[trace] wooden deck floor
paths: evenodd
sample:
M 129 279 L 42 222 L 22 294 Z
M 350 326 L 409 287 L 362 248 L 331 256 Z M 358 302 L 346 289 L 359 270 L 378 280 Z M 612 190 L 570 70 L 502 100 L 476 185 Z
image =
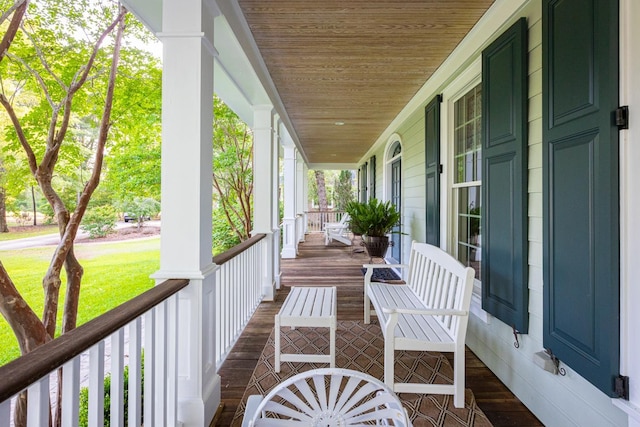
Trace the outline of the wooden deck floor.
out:
M 233 350 L 219 370 L 221 378 L 221 399 L 224 406 L 222 413 L 216 421 L 216 426 L 229 426 L 259 357 L 273 327 L 274 318 L 288 292 L 288 287 L 306 285 L 338 285 L 338 320 L 361 320 L 363 303 L 362 276 L 360 269 L 363 263 L 369 263 L 369 257 L 362 253 L 352 253 L 352 248 L 347 248 L 338 242 L 326 248 L 320 234 L 310 234 L 300 246 L 299 258 L 288 260 L 282 260 L 282 287 L 274 302 L 262 302 Z M 478 405 L 496 427 L 509 426 L 529 427 L 543 425 L 472 352 L 467 349 L 466 358 L 466 387 L 473 391 Z

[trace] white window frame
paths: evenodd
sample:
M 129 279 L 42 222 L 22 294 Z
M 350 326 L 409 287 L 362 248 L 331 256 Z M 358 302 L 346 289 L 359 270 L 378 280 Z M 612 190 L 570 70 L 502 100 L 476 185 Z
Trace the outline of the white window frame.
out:
M 442 92 L 443 100 L 441 115 L 441 163 L 445 165 L 441 179 L 441 200 L 440 215 L 442 219 L 440 233 L 448 238 L 442 240 L 441 246 L 448 252 L 457 257 L 457 237 L 458 233 L 456 188 L 481 185 L 481 181 L 467 182 L 460 184 L 454 183 L 455 177 L 455 169 L 454 124 L 455 116 L 454 112 L 455 102 L 481 82 L 482 69 L 481 64 L 481 57 L 478 57 L 461 73 L 448 84 Z M 474 288 L 472 297 L 471 312 L 488 324 L 492 315 L 482 310 L 482 284 L 477 278 L 474 282 Z
M 402 157 L 402 151 L 397 157 L 392 157 L 392 147 L 394 147 L 396 143 L 400 144 L 401 150 L 403 146 L 402 140 L 399 134 L 393 133 L 388 139 L 384 149 L 384 157 L 383 161 L 384 163 L 383 182 L 382 197 L 378 197 L 379 200 L 389 200 L 391 195 L 391 163 L 398 157 Z

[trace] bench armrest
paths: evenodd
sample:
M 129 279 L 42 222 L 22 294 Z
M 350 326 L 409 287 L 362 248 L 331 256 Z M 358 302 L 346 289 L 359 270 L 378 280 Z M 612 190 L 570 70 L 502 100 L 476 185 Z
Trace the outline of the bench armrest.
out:
M 470 313 L 468 311 L 447 309 L 418 309 L 402 308 L 386 307 L 382 307 L 383 312 L 387 314 L 393 314 L 395 313 L 399 314 L 422 315 L 430 315 L 434 316 L 439 315 L 466 316 Z
M 371 269 L 376 268 L 407 268 L 410 266 L 407 264 L 363 264 L 363 268 Z

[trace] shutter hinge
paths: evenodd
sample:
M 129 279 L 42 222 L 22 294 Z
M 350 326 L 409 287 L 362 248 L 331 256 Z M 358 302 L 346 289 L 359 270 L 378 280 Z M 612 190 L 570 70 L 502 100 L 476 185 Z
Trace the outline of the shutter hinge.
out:
M 443 172 L 443 166 L 444 165 L 440 164 L 438 166 L 438 173 L 442 174 Z
M 619 130 L 629 129 L 629 106 L 621 106 L 615 110 L 615 123 Z
M 626 399 L 624 400 L 629 400 L 629 376 L 623 376 L 619 375 L 619 376 L 615 378 L 615 394 L 621 398 Z

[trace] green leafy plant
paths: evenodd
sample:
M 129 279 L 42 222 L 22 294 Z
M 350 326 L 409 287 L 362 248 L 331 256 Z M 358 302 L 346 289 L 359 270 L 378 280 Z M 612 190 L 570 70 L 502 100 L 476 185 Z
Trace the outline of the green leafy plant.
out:
M 101 206 L 89 209 L 83 218 L 81 228 L 89 233 L 90 238 L 96 238 L 105 237 L 115 229 L 117 215 L 114 208 L 110 206 Z
M 88 410 L 89 394 L 87 387 L 83 387 L 80 391 L 79 414 L 79 427 L 88 427 Z M 104 379 L 103 385 L 104 389 L 104 427 L 110 427 L 110 411 L 111 401 L 110 397 L 111 389 L 111 376 L 107 375 Z M 123 418 L 125 423 L 128 421 L 128 399 L 129 367 L 125 365 L 123 377 L 124 394 L 123 399 Z M 144 404 L 144 352 L 141 353 L 141 383 L 140 387 L 142 400 L 141 405 Z M 141 408 L 141 413 L 144 413 L 143 405 Z
M 136 197 L 124 203 L 124 210 L 135 218 L 137 218 L 138 227 L 141 227 L 145 219 L 149 219 L 155 216 L 159 213 L 161 205 L 157 200 L 147 197 Z
M 373 197 L 367 202 L 362 202 L 352 201 L 347 204 L 346 211 L 350 216 L 350 225 L 351 231 L 355 234 L 373 237 L 382 237 L 394 232 L 394 227 L 399 224 L 401 216 L 394 206 L 390 201 L 382 202 Z

